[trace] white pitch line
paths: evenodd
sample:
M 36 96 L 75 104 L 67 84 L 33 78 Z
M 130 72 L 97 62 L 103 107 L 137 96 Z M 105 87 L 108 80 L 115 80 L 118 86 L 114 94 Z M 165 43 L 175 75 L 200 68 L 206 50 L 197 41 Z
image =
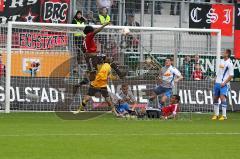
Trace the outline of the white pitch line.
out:
M 203 136 L 212 135 L 229 135 L 227 136 L 236 135 L 240 135 L 240 132 L 228 132 L 224 133 L 218 132 L 199 132 L 193 133 L 195 132 L 190 133 L 186 132 L 181 132 L 183 133 L 159 133 L 147 134 L 149 133 L 143 134 L 132 133 L 126 134 L 117 134 L 111 133 L 113 134 L 108 133 L 104 134 L 96 133 L 91 133 L 87 134 L 83 133 L 79 133 L 67 134 L 69 133 L 63 134 L 59 133 L 53 134 L 0 134 L 0 137 L 39 137 L 56 136 L 188 136 L 186 135 L 198 136 L 205 135 Z

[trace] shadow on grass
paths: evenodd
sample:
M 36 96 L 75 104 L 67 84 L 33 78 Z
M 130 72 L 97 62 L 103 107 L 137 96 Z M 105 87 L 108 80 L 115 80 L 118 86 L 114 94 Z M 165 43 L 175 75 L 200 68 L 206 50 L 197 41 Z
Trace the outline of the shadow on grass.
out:
M 77 57 L 73 57 L 60 64 L 51 74 L 49 80 L 49 86 L 53 88 L 60 89 L 58 88 L 64 89 L 64 101 L 59 102 L 55 104 L 55 108 L 54 108 L 56 115 L 60 118 L 64 120 L 87 120 L 95 118 L 99 116 L 101 116 L 107 112 L 85 112 L 74 115 L 71 111 L 78 109 L 79 104 L 80 106 L 81 100 L 77 104 L 74 100 L 74 98 L 78 98 L 82 96 L 82 92 L 81 87 L 77 86 L 77 83 L 71 82 L 70 84 L 71 76 L 71 66 L 70 68 L 71 63 L 73 63 L 76 58 Z M 75 81 L 79 79 L 81 75 L 75 80 Z

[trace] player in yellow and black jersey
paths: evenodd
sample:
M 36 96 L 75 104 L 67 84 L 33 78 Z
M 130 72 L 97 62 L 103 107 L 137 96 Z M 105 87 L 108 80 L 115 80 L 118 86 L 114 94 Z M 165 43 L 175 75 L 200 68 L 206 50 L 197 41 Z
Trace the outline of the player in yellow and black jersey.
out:
M 116 110 L 115 110 L 107 89 L 108 79 L 110 78 L 114 78 L 111 74 L 111 66 L 109 63 L 109 59 L 105 58 L 102 64 L 97 66 L 99 67 L 98 68 L 97 73 L 95 78 L 90 84 L 87 95 L 84 98 L 79 108 L 75 113 L 76 114 L 82 111 L 88 102 L 91 98 L 93 96 L 99 95 L 101 94 L 105 99 L 105 100 L 112 109 L 113 112 L 116 116 L 117 114 Z

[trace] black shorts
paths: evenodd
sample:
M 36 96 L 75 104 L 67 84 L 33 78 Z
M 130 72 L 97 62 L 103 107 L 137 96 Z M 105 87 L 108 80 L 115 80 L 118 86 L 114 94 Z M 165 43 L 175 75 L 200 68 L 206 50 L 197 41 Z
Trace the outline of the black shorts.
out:
M 88 94 L 86 94 L 90 96 L 94 96 L 98 93 L 99 93 L 105 98 L 109 97 L 108 90 L 107 92 L 107 87 L 97 88 L 94 87 L 90 85 L 89 89 L 88 90 Z
M 91 71 L 97 70 L 98 63 L 99 65 L 101 62 L 100 56 L 99 58 L 97 55 L 92 56 L 86 55 L 85 54 L 85 58 L 88 70 Z

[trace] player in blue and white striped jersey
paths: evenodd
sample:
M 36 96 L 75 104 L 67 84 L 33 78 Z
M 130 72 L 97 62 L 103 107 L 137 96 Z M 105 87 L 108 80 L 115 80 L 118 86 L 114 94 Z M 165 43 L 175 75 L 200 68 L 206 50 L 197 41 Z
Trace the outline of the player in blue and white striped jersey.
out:
M 214 116 L 211 118 L 214 120 L 218 119 L 221 120 L 226 120 L 227 118 L 226 112 L 227 108 L 227 102 L 226 97 L 227 97 L 230 85 L 230 82 L 234 75 L 234 70 L 232 62 L 230 58 L 231 56 L 231 50 L 227 48 L 223 54 L 223 59 L 221 59 L 219 66 L 218 73 L 217 71 L 215 83 L 213 90 L 214 96 Z M 219 117 L 219 97 L 221 101 L 220 105 L 222 108 L 222 115 L 223 116 Z
M 178 69 L 173 66 L 172 67 L 172 62 L 170 58 L 166 58 L 165 61 L 165 66 L 163 67 L 162 68 L 159 75 L 159 84 L 154 90 L 153 94 L 150 98 L 149 100 L 150 102 L 158 96 L 156 95 L 162 95 L 161 99 L 158 106 L 159 108 L 160 110 L 161 108 L 167 100 L 168 98 L 169 100 L 172 94 L 172 90 L 174 86 L 179 80 L 183 79 L 183 77 Z

